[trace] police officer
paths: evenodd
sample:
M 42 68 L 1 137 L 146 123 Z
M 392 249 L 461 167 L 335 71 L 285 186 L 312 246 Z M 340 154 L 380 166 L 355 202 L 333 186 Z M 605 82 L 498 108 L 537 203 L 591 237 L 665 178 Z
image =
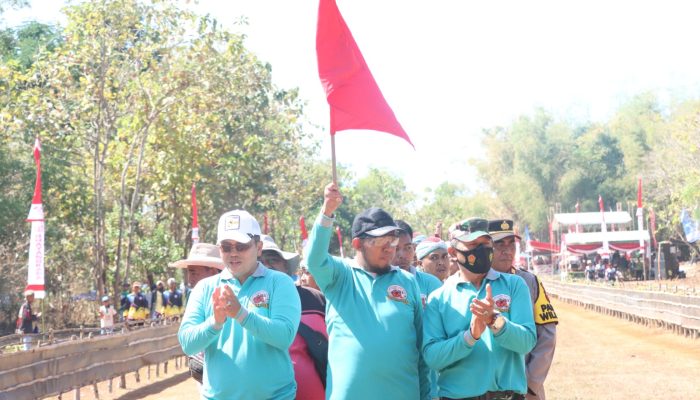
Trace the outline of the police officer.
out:
M 536 345 L 526 357 L 526 369 L 528 385 L 528 392 L 525 399 L 533 399 L 545 400 L 544 383 L 552 362 L 556 343 L 556 327 L 558 319 L 541 282 L 536 275 L 513 266 L 513 262 L 515 254 L 515 241 L 521 239 L 513 230 L 513 221 L 508 219 L 489 221 L 489 233 L 492 237 L 494 244 L 494 256 L 492 268 L 500 272 L 514 274 L 523 278 L 529 289 L 533 303 L 534 319 L 536 325 L 537 341 Z

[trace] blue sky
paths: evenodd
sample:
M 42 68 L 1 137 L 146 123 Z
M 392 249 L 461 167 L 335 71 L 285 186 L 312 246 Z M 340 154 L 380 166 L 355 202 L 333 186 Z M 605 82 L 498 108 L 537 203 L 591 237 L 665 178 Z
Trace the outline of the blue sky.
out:
M 664 103 L 680 98 L 700 97 L 700 52 L 696 51 L 700 28 L 700 3 L 684 1 L 509 1 L 481 2 L 454 0 L 415 1 L 411 0 L 338 0 L 339 6 L 384 95 L 417 148 L 391 135 L 354 131 L 338 132 L 336 142 L 338 162 L 349 165 L 360 176 L 370 167 L 382 167 L 402 177 L 410 189 L 419 193 L 444 181 L 466 184 L 471 191 L 483 190 L 467 160 L 479 155 L 479 142 L 482 129 L 498 125 L 506 126 L 519 116 L 541 107 L 567 120 L 605 120 L 628 98 L 645 91 L 655 91 Z M 315 49 L 316 0 L 203 0 L 192 6 L 200 13 L 210 13 L 231 29 L 246 33 L 248 47 L 272 66 L 274 83 L 282 87 L 299 87 L 302 98 L 307 101 L 307 119 L 320 128 L 308 127 L 323 142 L 320 157 L 330 158 L 328 131 L 328 107 L 317 75 Z M 4 14 L 5 25 L 29 19 L 61 22 L 60 1 L 34 0 L 32 8 Z M 248 26 L 233 26 L 241 16 L 247 16 Z

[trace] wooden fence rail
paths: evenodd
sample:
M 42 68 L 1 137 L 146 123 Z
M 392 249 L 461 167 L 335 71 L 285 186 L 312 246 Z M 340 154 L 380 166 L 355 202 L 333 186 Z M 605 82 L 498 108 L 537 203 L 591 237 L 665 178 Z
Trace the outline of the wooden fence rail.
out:
M 60 343 L 24 351 L 0 355 L 0 400 L 36 399 L 68 392 L 71 390 L 123 375 L 135 371 L 144 366 L 161 363 L 183 355 L 177 336 L 178 324 L 151 327 L 116 335 L 98 336 Z
M 563 301 L 575 304 L 603 313 L 627 319 L 634 322 L 667 328 L 677 333 L 696 338 L 700 337 L 700 296 L 676 295 L 668 293 L 629 290 L 610 287 L 593 286 L 582 284 L 564 283 L 549 279 L 546 283 L 547 293 Z

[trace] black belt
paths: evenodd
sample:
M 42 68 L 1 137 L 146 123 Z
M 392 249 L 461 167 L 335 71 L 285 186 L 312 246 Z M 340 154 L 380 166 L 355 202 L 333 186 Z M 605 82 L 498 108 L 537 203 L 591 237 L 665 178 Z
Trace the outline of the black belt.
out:
M 525 395 L 512 391 L 497 391 L 495 392 L 488 392 L 482 395 L 473 397 L 461 398 L 458 399 L 445 397 L 441 397 L 441 400 L 525 400 Z

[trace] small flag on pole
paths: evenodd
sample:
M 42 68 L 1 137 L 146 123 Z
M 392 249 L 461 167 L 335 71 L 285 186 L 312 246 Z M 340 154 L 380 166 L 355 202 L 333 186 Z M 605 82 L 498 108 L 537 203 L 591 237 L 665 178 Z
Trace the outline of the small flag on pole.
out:
M 301 233 L 302 245 L 302 249 L 305 247 L 308 240 L 308 234 L 305 222 L 305 218 L 302 215 L 299 219 L 299 224 Z
M 191 189 L 192 213 L 192 240 L 193 244 L 199 243 L 199 236 L 198 215 L 196 197 L 196 187 L 194 182 Z
M 345 258 L 344 254 L 342 236 L 341 231 L 339 226 L 336 226 L 336 232 L 338 240 L 339 246 L 339 250 L 341 258 Z

